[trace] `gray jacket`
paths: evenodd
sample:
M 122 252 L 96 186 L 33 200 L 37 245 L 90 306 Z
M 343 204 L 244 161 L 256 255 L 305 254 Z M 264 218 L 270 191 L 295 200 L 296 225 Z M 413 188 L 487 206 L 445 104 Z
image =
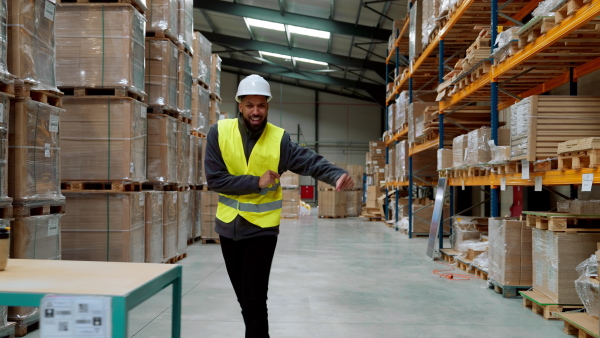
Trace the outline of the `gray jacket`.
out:
M 208 185 L 211 191 L 231 195 L 242 195 L 260 192 L 258 184 L 260 176 L 243 175 L 237 176 L 229 174 L 223 159 L 218 142 L 218 129 L 216 124 L 211 127 L 207 136 L 207 144 L 205 158 L 205 172 Z M 291 141 L 289 133 L 284 132 L 281 144 L 281 152 L 278 173 L 282 174 L 288 170 L 300 175 L 311 176 L 316 179 L 335 186 L 337 179 L 347 172 L 332 164 L 323 157 L 312 150 L 301 146 Z M 278 235 L 280 226 L 269 228 L 262 228 L 251 223 L 239 215 L 230 223 L 226 223 L 216 219 L 215 231 L 222 236 L 233 239 L 242 239 L 266 235 Z M 247 162 L 250 155 L 263 130 L 253 132 L 246 127 L 241 115 L 238 114 L 239 127 L 244 147 Z

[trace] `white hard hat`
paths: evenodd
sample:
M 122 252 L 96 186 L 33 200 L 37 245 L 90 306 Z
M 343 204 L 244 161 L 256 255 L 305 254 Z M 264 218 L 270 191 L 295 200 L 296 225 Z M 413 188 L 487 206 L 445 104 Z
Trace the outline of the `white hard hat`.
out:
M 267 97 L 267 103 L 272 99 L 269 83 L 262 77 L 258 75 L 254 74 L 248 76 L 242 80 L 239 84 L 237 93 L 235 98 L 237 102 L 242 102 L 240 97 L 248 95 L 262 95 Z

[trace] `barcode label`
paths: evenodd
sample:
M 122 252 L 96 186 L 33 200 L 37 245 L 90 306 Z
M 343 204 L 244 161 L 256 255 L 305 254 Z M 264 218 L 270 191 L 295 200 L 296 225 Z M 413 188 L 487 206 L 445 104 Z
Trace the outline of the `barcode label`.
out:
M 50 144 L 46 143 L 45 142 L 44 151 L 44 156 L 48 158 L 51 157 L 50 146 Z
M 51 236 L 58 235 L 59 221 L 58 219 L 51 219 L 49 220 L 48 231 L 48 236 Z
M 78 309 L 79 313 L 88 313 L 89 311 L 89 305 L 84 303 L 79 303 L 78 305 Z
M 147 117 L 147 107 L 145 106 L 141 106 L 141 118 L 142 118 L 146 119 Z
M 69 323 L 67 322 L 59 322 L 58 325 L 58 331 L 61 332 L 65 332 L 69 331 Z
M 59 116 L 52 115 L 51 117 L 50 115 L 49 126 L 49 131 L 57 133 L 59 130 Z
M 76 324 L 91 324 L 92 322 L 91 320 L 87 319 L 78 319 L 77 321 L 76 319 Z
M 71 311 L 56 311 L 57 316 L 58 315 L 62 315 L 67 316 L 71 315 Z

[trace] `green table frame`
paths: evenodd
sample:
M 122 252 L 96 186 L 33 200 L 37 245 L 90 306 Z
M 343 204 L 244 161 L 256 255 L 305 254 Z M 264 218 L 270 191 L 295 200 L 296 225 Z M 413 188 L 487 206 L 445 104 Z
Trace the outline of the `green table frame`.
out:
M 180 338 L 181 326 L 182 267 L 178 265 L 139 263 L 96 262 L 15 259 L 10 259 L 6 271 L 0 271 L 0 304 L 10 306 L 28 306 L 39 307 L 43 297 L 49 294 L 107 296 L 112 298 L 112 338 L 128 338 L 128 312 L 132 309 L 172 284 L 172 338 Z

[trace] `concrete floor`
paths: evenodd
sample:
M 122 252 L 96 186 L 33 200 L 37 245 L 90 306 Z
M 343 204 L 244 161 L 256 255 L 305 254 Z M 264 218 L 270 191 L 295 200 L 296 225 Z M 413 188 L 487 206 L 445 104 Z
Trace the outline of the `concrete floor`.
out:
M 283 221 L 271 275 L 269 307 L 271 338 L 310 337 L 315 338 L 429 337 L 567 337 L 562 330 L 562 322 L 545 320 L 522 306 L 522 299 L 505 299 L 488 289 L 482 280 L 453 281 L 439 277 L 432 273 L 433 269 L 443 270 L 451 268 L 425 258 L 427 238 L 409 239 L 379 222 L 364 222 L 360 218 L 338 219 L 318 219 L 312 215 L 296 220 Z M 182 337 L 224 338 L 244 336 L 244 327 L 238 304 L 226 273 L 219 245 L 196 243 L 188 248 L 188 257 L 180 262 L 183 267 Z M 171 312 L 171 290 L 168 288 L 130 312 L 130 336 L 138 338 L 170 338 Z M 39 330 L 26 337 L 39 338 Z

